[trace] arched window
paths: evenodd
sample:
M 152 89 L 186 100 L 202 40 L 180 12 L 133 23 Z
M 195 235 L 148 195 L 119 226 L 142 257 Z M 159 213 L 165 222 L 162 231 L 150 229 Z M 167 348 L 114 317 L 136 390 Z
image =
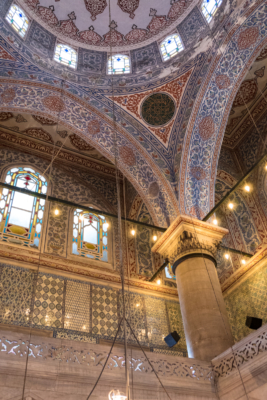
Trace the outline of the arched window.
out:
M 44 212 L 45 200 L 41 199 L 5 188 L 3 188 L 0 203 L 0 239 L 4 241 L 20 245 L 24 247 L 39 248 Z M 39 193 L 46 194 L 47 190 L 47 183 L 45 178 L 31 168 L 27 167 L 11 168 L 6 175 L 5 183 Z
M 101 261 L 108 262 L 108 236 L 107 231 L 108 225 L 105 219 L 105 217 L 100 215 L 79 209 L 74 210 L 73 228 L 72 251 L 73 254 L 82 256 Z
M 178 34 L 174 34 L 170 36 L 169 36 L 161 43 L 160 48 L 162 55 L 163 60 L 166 61 L 177 54 L 179 52 L 184 49 L 179 35 Z
M 117 54 L 119 55 L 110 56 L 108 60 L 108 74 L 125 74 L 130 73 L 130 60 L 129 56 L 123 55 L 121 55 Z
M 210 22 L 216 13 L 219 6 L 221 5 L 222 1 L 223 0 L 204 0 L 202 4 L 202 11 L 208 23 Z
M 17 33 L 22 37 L 24 37 L 28 29 L 29 25 L 29 21 L 27 17 L 23 11 L 17 5 L 13 4 L 12 4 L 6 16 L 6 19 Z
M 71 47 L 64 44 L 57 44 L 55 49 L 54 60 L 62 64 L 70 67 L 74 69 L 76 68 L 77 64 L 77 51 L 72 48 Z

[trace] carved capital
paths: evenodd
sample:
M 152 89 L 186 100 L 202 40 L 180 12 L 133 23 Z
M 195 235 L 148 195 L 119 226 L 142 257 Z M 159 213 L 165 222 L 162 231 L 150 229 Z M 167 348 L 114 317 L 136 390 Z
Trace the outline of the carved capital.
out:
M 188 216 L 180 215 L 164 233 L 155 244 L 152 249 L 153 252 L 157 252 L 166 258 L 168 258 L 172 264 L 182 257 L 188 254 L 204 253 L 216 258 L 217 250 L 220 243 L 224 235 L 228 233 L 228 230 L 210 224 Z

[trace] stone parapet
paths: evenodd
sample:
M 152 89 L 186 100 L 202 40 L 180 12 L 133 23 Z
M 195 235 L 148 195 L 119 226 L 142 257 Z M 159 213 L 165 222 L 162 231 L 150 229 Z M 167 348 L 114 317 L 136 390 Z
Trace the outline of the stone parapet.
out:
M 63 398 L 69 400 L 86 399 L 98 377 L 103 367 L 111 346 L 88 343 L 79 343 L 74 341 L 43 337 L 22 333 L 0 330 L 0 399 L 21 398 L 27 355 L 29 355 L 27 369 L 24 398 L 31 397 L 35 399 L 49 399 L 58 400 Z M 211 363 L 185 358 L 150 352 L 146 352 L 150 362 L 169 394 L 171 398 L 185 398 L 189 400 L 216 399 L 214 384 L 214 378 Z M 128 364 L 130 371 L 130 386 L 134 393 L 134 398 L 143 399 L 154 399 L 165 395 L 156 376 L 141 350 L 128 349 Z M 120 346 L 115 346 L 112 351 L 103 374 L 93 394 L 93 398 L 107 400 L 109 391 L 115 388 L 125 391 L 125 361 L 124 348 Z

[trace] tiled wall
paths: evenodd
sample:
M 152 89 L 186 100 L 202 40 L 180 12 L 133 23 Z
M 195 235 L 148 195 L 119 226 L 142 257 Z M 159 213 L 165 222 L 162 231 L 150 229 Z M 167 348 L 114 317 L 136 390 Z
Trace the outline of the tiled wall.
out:
M 247 315 L 263 319 L 263 324 L 267 322 L 267 261 L 266 265 L 252 275 L 235 289 L 226 296 L 225 299 L 227 309 L 230 323 L 235 342 L 237 342 L 252 332 L 245 324 Z
M 121 290 L 91 283 L 43 273 L 39 273 L 26 269 L 0 263 L 0 322 L 7 324 L 14 324 L 28 327 L 32 319 L 33 327 L 52 330 L 54 337 L 65 338 L 96 343 L 102 339 L 111 341 L 115 336 L 117 331 L 120 318 L 123 312 Z M 126 317 L 139 341 L 153 351 L 164 352 L 169 351 L 182 355 L 186 355 L 186 346 L 179 303 L 175 301 L 129 292 L 126 296 Z M 171 351 L 166 345 L 163 339 L 172 330 L 177 330 L 181 337 L 179 342 Z M 128 340 L 137 343 L 127 327 Z M 119 331 L 118 339 L 123 340 L 123 332 Z

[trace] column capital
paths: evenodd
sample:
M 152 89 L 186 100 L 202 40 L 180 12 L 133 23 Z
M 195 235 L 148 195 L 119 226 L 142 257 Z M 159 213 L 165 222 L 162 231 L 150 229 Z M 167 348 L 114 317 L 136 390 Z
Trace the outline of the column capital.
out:
M 152 252 L 156 252 L 169 259 L 170 263 L 173 264 L 181 258 L 190 254 L 207 254 L 215 259 L 218 247 L 223 237 L 228 233 L 227 229 L 196 219 L 186 215 L 179 215 L 170 226 L 157 241 L 152 248 Z

